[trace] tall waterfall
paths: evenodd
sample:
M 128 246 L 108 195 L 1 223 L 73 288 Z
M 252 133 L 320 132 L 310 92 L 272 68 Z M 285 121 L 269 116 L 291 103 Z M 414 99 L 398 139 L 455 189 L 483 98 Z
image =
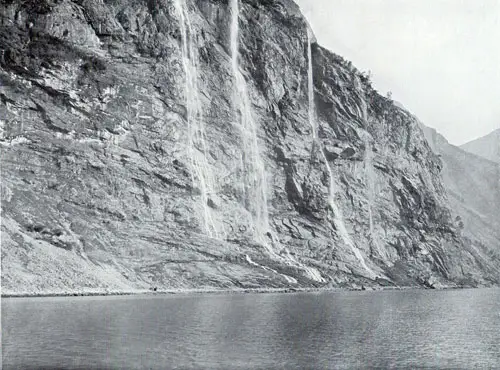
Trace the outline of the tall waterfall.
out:
M 380 257 L 384 257 L 387 258 L 386 254 L 382 249 L 375 233 L 373 215 L 373 209 L 376 193 L 375 185 L 376 187 L 376 180 L 373 163 L 374 159 L 372 145 L 370 141 L 370 134 L 363 132 L 362 137 L 365 147 L 365 154 L 364 167 L 365 177 L 368 189 L 367 194 L 369 222 L 369 230 L 371 243 L 376 249 Z M 362 117 L 366 128 L 368 124 L 367 106 L 363 99 L 361 104 L 362 108 Z
M 285 256 L 277 255 L 265 234 L 272 233 L 270 229 L 267 204 L 267 187 L 265 167 L 259 150 L 257 128 L 256 124 L 252 116 L 251 105 L 247 85 L 244 77 L 239 68 L 239 0 L 230 0 L 231 13 L 232 17 L 231 24 L 231 45 L 232 67 L 236 85 L 234 98 L 235 110 L 239 117 L 239 124 L 241 131 L 243 150 L 243 170 L 245 174 L 244 178 L 246 207 L 252 214 L 254 226 L 254 239 L 266 248 L 270 256 L 287 264 L 298 268 L 304 271 L 306 276 L 312 280 L 319 282 L 325 282 L 319 271 L 302 263 L 285 248 Z M 298 283 L 294 278 L 282 274 L 289 283 Z
M 207 159 L 207 151 L 205 125 L 202 115 L 202 110 L 198 87 L 198 52 L 192 26 L 189 15 L 188 7 L 185 0 L 175 0 L 175 5 L 180 18 L 181 42 L 181 49 L 183 66 L 185 73 L 185 85 L 187 116 L 187 132 L 188 152 L 191 163 L 191 174 L 193 187 L 199 189 L 201 199 L 200 199 L 203 217 L 204 229 L 205 233 L 210 237 L 219 238 L 223 234 L 216 224 L 209 205 L 210 196 L 215 194 L 215 184 L 214 177 Z
M 341 211 L 335 201 L 335 196 L 336 192 L 333 174 L 331 167 L 325 155 L 323 148 L 320 146 L 320 151 L 324 162 L 326 166 L 329 178 L 329 190 L 328 203 L 333 215 L 334 224 L 337 230 L 338 230 L 343 241 L 350 249 L 362 267 L 367 271 L 371 278 L 375 278 L 377 275 L 368 267 L 364 258 L 361 253 L 352 240 L 346 228 Z M 311 45 L 312 41 L 312 35 L 310 30 L 308 28 L 308 80 L 309 120 L 313 135 L 313 141 L 319 145 L 319 141 L 317 123 L 316 110 L 314 98 L 314 86 L 312 62 L 312 49 Z
M 368 187 L 368 198 L 369 228 L 370 234 L 373 239 L 374 233 L 374 229 L 373 214 L 372 210 L 374 201 L 375 191 L 375 183 L 373 167 L 373 153 L 371 144 L 368 139 L 365 139 L 365 146 L 366 150 L 365 159 L 365 174 Z
M 242 179 L 245 189 L 245 207 L 249 210 L 252 215 L 254 226 L 254 239 L 267 247 L 268 243 L 266 235 L 269 231 L 269 223 L 267 203 L 267 186 L 265 166 L 259 148 L 257 126 L 252 116 L 251 105 L 247 85 L 244 77 L 240 70 L 239 65 L 239 4 L 238 0 L 231 0 L 231 45 L 232 67 L 235 80 L 234 105 L 236 114 L 239 120 L 239 125 L 241 132 L 243 158 L 242 156 L 244 178 Z

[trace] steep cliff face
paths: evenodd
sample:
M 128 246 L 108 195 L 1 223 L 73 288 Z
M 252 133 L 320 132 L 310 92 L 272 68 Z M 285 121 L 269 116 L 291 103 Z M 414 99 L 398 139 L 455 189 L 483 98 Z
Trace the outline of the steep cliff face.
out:
M 460 148 L 468 152 L 495 162 L 500 164 L 500 129 L 497 129 L 489 134 L 475 140 L 469 142 L 460 146 Z
M 347 62 L 314 43 L 308 49 L 308 27 L 295 4 L 289 1 L 202 1 L 46 0 L 42 1 L 4 1 L 0 8 L 2 146 L 2 287 L 4 293 L 150 289 L 315 286 L 492 284 L 499 281 L 498 271 L 461 238 L 458 224 L 451 215 L 440 173 L 442 163 L 428 146 L 416 119 L 375 92 L 365 77 Z

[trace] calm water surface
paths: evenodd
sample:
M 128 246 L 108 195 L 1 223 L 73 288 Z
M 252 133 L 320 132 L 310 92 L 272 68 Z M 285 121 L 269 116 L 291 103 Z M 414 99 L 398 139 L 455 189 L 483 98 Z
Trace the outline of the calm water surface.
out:
M 312 369 L 405 368 L 500 369 L 500 289 L 482 289 L 454 291 L 402 291 L 286 294 L 200 295 L 188 296 L 116 297 L 35 298 L 2 299 L 2 344 L 4 369 L 193 369 Z

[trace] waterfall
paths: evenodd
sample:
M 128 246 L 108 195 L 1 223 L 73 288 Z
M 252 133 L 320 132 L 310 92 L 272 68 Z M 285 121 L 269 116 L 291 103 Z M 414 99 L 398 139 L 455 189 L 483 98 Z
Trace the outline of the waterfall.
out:
M 369 228 L 370 234 L 373 240 L 374 232 L 374 227 L 372 207 L 373 207 L 375 192 L 375 183 L 373 167 L 373 154 L 371 144 L 368 139 L 364 139 L 366 151 L 365 158 L 365 174 L 368 187 L 368 202 L 369 224 Z
M 240 70 L 239 63 L 239 0 L 230 0 L 231 14 L 231 37 L 230 44 L 231 48 L 232 66 L 235 82 L 234 102 L 236 114 L 239 118 L 239 126 L 241 131 L 243 158 L 243 166 L 244 176 L 242 180 L 245 187 L 245 205 L 252 215 L 254 226 L 254 239 L 265 247 L 270 256 L 287 264 L 298 268 L 304 271 L 306 276 L 312 280 L 319 282 L 325 282 L 319 271 L 314 268 L 305 265 L 292 256 L 288 249 L 284 249 L 284 257 L 277 254 L 267 238 L 267 234 L 272 235 L 269 225 L 267 202 L 267 187 L 265 166 L 260 153 L 258 142 L 257 126 L 252 116 L 251 104 L 246 81 Z M 286 275 L 280 274 L 274 270 L 267 268 L 267 269 L 285 277 L 289 283 L 298 283 L 295 279 Z
M 288 283 L 293 284 L 297 284 L 298 282 L 296 279 L 287 275 L 279 273 L 279 272 L 266 266 L 260 265 L 255 262 L 247 255 L 245 257 L 248 264 L 249 264 L 256 267 L 261 268 L 266 271 L 269 271 L 284 278 Z
M 346 228 L 340 208 L 337 205 L 335 201 L 335 196 L 336 192 L 333 174 L 331 167 L 321 146 L 319 141 L 317 123 L 316 110 L 314 98 L 314 86 L 312 62 L 312 49 L 311 45 L 312 41 L 312 37 L 311 30 L 308 29 L 308 78 L 309 122 L 311 126 L 313 138 L 313 142 L 319 144 L 322 158 L 326 166 L 329 178 L 329 185 L 328 204 L 330 209 L 333 214 L 333 222 L 341 237 L 344 243 L 349 247 L 361 266 L 367 271 L 372 279 L 378 276 L 368 267 L 364 258 L 361 253 L 352 240 Z
M 245 190 L 245 206 L 250 212 L 252 216 L 254 227 L 254 237 L 256 241 L 267 247 L 268 243 L 266 234 L 270 231 L 269 224 L 267 202 L 267 186 L 265 166 L 259 148 L 257 126 L 252 116 L 251 105 L 247 85 L 244 77 L 239 68 L 239 5 L 238 0 L 231 0 L 231 48 L 232 66 L 235 82 L 234 102 L 235 108 L 235 112 L 238 117 L 241 135 L 243 158 L 243 171 L 244 175 L 242 180 Z
M 387 259 L 387 255 L 381 247 L 374 230 L 373 209 L 375 200 L 376 192 L 375 186 L 376 182 L 376 178 L 373 164 L 374 158 L 370 136 L 368 133 L 363 131 L 360 135 L 363 139 L 364 144 L 366 149 L 364 165 L 365 177 L 368 189 L 367 196 L 368 204 L 369 226 L 369 230 L 371 242 L 376 249 L 380 257 Z M 366 99 L 362 99 L 361 102 L 362 117 L 365 128 L 368 128 L 368 119 Z
M 214 177 L 207 159 L 208 154 L 206 141 L 205 124 L 202 115 L 202 110 L 198 87 L 198 54 L 192 26 L 189 15 L 188 7 L 185 0 L 175 0 L 175 5 L 180 18 L 181 42 L 182 61 L 185 74 L 185 85 L 187 120 L 187 131 L 188 153 L 191 163 L 191 179 L 194 187 L 199 189 L 203 217 L 204 231 L 209 237 L 218 238 L 223 235 L 223 231 L 219 230 L 217 226 L 209 206 L 210 196 L 215 196 L 215 184 Z
M 375 175 L 373 165 L 373 153 L 371 144 L 368 138 L 369 135 L 365 134 L 364 141 L 365 146 L 366 150 L 364 168 L 366 181 L 368 189 L 367 193 L 368 207 L 369 223 L 369 227 L 370 239 L 372 244 L 376 249 L 380 257 L 386 257 L 385 253 L 383 252 L 377 239 L 377 237 L 374 231 L 373 208 L 374 205 L 376 192 L 375 191 Z
M 372 242 L 375 242 L 374 237 L 374 229 L 373 214 L 372 210 L 374 201 L 375 193 L 375 176 L 373 168 L 373 152 L 372 147 L 370 141 L 370 135 L 366 132 L 363 131 L 361 135 L 360 135 L 363 140 L 365 147 L 365 159 L 364 164 L 365 177 L 368 188 L 367 200 L 368 200 L 369 228 L 370 235 L 372 239 Z M 367 108 L 365 100 L 361 99 L 361 107 L 362 121 L 366 129 L 368 126 L 368 119 Z M 359 81 L 359 87 L 361 90 L 361 84 Z

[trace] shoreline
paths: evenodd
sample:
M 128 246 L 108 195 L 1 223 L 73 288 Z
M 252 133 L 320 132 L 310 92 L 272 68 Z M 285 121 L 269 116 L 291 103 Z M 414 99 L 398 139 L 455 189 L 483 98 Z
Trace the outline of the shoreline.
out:
M 392 287 L 372 287 L 350 288 L 317 288 L 313 287 L 295 288 L 286 287 L 284 288 L 250 288 L 228 289 L 170 289 L 153 291 L 149 290 L 125 291 L 101 291 L 63 292 L 31 293 L 11 293 L 1 294 L 0 298 L 31 298 L 70 297 L 108 297 L 131 296 L 164 296 L 187 295 L 220 294 L 285 294 L 302 293 L 325 292 L 337 293 L 342 292 L 366 292 L 389 291 L 418 290 L 458 290 L 467 289 L 496 288 L 494 287 L 447 286 L 436 288 L 431 288 L 423 286 L 394 286 Z

